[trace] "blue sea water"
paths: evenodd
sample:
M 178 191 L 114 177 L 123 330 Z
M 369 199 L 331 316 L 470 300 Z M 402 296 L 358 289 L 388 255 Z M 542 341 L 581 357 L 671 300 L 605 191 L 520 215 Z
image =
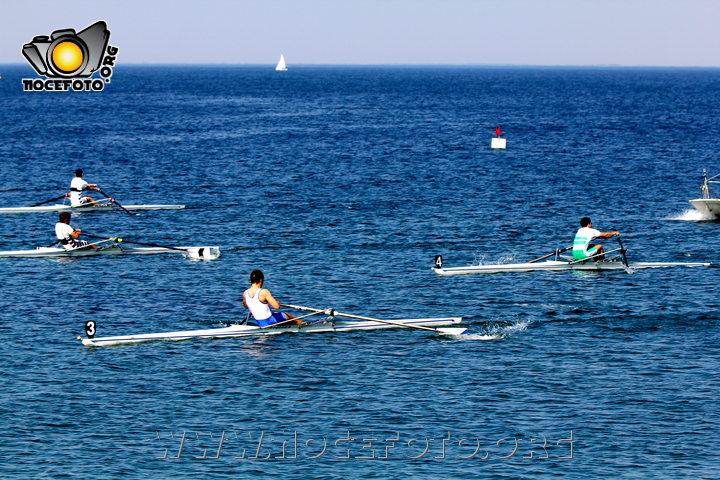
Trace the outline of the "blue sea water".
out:
M 0 207 L 26 206 L 66 192 L 75 168 L 83 168 L 86 178 L 125 204 L 187 204 L 185 211 L 74 214 L 72 225 L 90 233 L 166 245 L 219 245 L 223 256 L 214 261 L 195 261 L 172 255 L 64 259 L 0 259 L 0 476 L 7 478 L 345 478 L 382 479 L 717 478 L 720 467 L 715 442 L 720 430 L 720 321 L 718 301 L 720 223 L 693 213 L 687 200 L 698 197 L 702 170 L 720 174 L 720 69 L 401 67 L 295 67 L 280 73 L 269 67 L 118 66 L 103 92 L 23 92 L 21 79 L 35 76 L 29 66 L 0 67 Z M 96 320 L 100 336 L 212 328 L 245 318 L 240 298 L 255 267 L 265 271 L 267 288 L 282 302 L 382 318 L 461 316 L 470 334 L 458 338 L 406 330 L 149 343 L 107 348 L 86 348 L 77 339 L 86 320 Z M 532 273 L 438 277 L 429 269 L 438 253 L 448 266 L 529 260 L 570 244 L 581 216 L 589 216 L 600 231 L 620 230 L 631 261 L 712 262 L 710 267 L 607 272 Z M 0 250 L 15 250 L 53 243 L 54 213 L 0 216 Z M 488 148 L 497 125 L 509 143 L 506 151 Z

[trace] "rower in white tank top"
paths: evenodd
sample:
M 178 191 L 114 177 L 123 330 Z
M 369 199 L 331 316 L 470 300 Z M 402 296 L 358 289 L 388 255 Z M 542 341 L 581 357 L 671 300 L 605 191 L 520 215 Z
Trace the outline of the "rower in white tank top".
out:
M 293 315 L 280 312 L 272 312 L 271 307 L 276 309 L 280 308 L 279 302 L 274 298 L 269 290 L 262 288 L 264 281 L 264 274 L 259 270 L 254 270 L 251 274 L 250 278 L 251 282 L 251 287 L 243 293 L 243 304 L 249 309 L 257 323 L 261 327 L 269 326 L 278 323 L 294 319 Z M 293 324 L 301 324 L 301 321 L 287 322 Z
M 252 286 L 251 289 L 246 290 L 244 293 L 244 302 L 246 306 L 257 321 L 263 321 L 270 318 L 273 312 L 271 310 L 269 304 L 260 300 L 260 294 L 263 289 L 261 288 L 256 288 L 254 293 L 252 293 Z

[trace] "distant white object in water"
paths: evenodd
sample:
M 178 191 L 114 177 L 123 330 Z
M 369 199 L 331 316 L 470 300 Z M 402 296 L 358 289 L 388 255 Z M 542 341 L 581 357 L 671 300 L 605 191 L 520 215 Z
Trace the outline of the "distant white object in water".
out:
M 506 147 L 506 139 L 502 138 L 492 138 L 491 141 L 491 148 L 496 149 L 505 149 Z
M 280 59 L 276 67 L 276 71 L 285 71 L 287 70 L 285 60 L 283 55 L 281 53 L 280 58 Z
M 506 139 L 502 138 L 500 138 L 501 136 L 501 128 L 502 127 L 498 126 L 495 131 L 497 136 L 497 138 L 492 138 L 491 141 L 491 148 L 496 149 L 505 149 L 506 147 Z
M 720 174 L 714 176 L 710 178 L 707 177 L 707 173 L 705 169 L 703 169 L 703 182 L 701 185 L 701 198 L 690 200 L 690 202 L 698 211 L 716 216 L 720 216 L 720 200 L 714 192 L 710 188 L 710 183 L 720 183 L 716 178 L 720 176 Z

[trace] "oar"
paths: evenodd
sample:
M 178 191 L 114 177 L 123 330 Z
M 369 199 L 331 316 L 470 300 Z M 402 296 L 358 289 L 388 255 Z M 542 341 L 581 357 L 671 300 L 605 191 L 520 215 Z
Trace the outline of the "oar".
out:
M 122 242 L 140 245 L 147 246 L 162 248 L 181 251 L 188 252 L 190 251 L 187 249 L 180 248 L 169 246 L 160 245 L 148 243 L 144 243 L 132 241 L 125 240 L 121 238 L 113 237 L 105 237 L 93 235 L 85 233 L 81 233 L 81 235 L 93 238 L 108 240 L 110 240 L 118 243 Z
M 526 263 L 534 263 L 554 255 L 557 255 L 573 248 L 574 247 L 567 247 L 556 251 L 552 253 L 533 260 Z
M 191 258 L 216 259 L 217 257 L 213 251 L 204 247 L 183 248 L 147 243 L 143 243 L 134 241 L 130 241 L 115 237 L 104 237 L 84 233 L 80 234 L 88 237 L 109 240 L 120 243 L 121 242 L 153 247 L 161 248 L 185 252 L 187 252 Z
M 394 325 L 400 327 L 406 327 L 432 331 L 440 334 L 451 335 L 467 334 L 467 328 L 434 328 L 423 326 L 406 324 L 399 322 L 385 320 L 342 313 L 332 310 L 325 310 L 286 304 L 280 304 L 285 307 L 321 313 L 327 313 L 331 315 L 335 315 L 350 318 Z
M 125 212 L 131 215 L 135 215 L 137 214 L 131 212 L 126 209 L 118 202 L 113 198 L 109 196 L 101 190 L 99 188 L 98 191 L 100 193 L 108 199 L 110 200 L 110 202 L 115 204 L 121 209 Z
M 287 324 L 291 322 L 296 323 L 296 321 L 315 315 L 322 314 L 326 314 L 326 311 L 322 311 L 314 312 L 304 315 L 298 317 L 294 317 L 263 327 L 259 327 L 262 328 L 275 327 L 281 325 Z M 300 324 L 307 324 L 307 321 L 301 321 Z
M 625 268 L 629 268 L 629 267 L 626 255 L 626 251 L 624 248 L 619 234 L 618 233 L 617 238 L 620 247 L 620 251 L 622 258 L 622 262 Z
M 67 195 L 68 194 L 64 194 L 60 196 L 49 200 L 32 205 L 31 206 L 31 207 L 35 207 L 61 199 L 66 197 Z

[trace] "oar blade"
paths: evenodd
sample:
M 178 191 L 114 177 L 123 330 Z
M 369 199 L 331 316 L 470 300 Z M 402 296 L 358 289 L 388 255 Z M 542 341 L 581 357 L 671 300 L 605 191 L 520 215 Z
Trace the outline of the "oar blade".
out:
M 220 249 L 217 247 L 192 247 L 187 249 L 187 254 L 189 259 L 204 260 L 212 260 L 216 259 L 220 257 Z
M 468 329 L 466 328 L 436 328 L 435 330 L 439 333 L 437 334 L 445 335 L 449 335 L 456 336 L 468 334 Z

